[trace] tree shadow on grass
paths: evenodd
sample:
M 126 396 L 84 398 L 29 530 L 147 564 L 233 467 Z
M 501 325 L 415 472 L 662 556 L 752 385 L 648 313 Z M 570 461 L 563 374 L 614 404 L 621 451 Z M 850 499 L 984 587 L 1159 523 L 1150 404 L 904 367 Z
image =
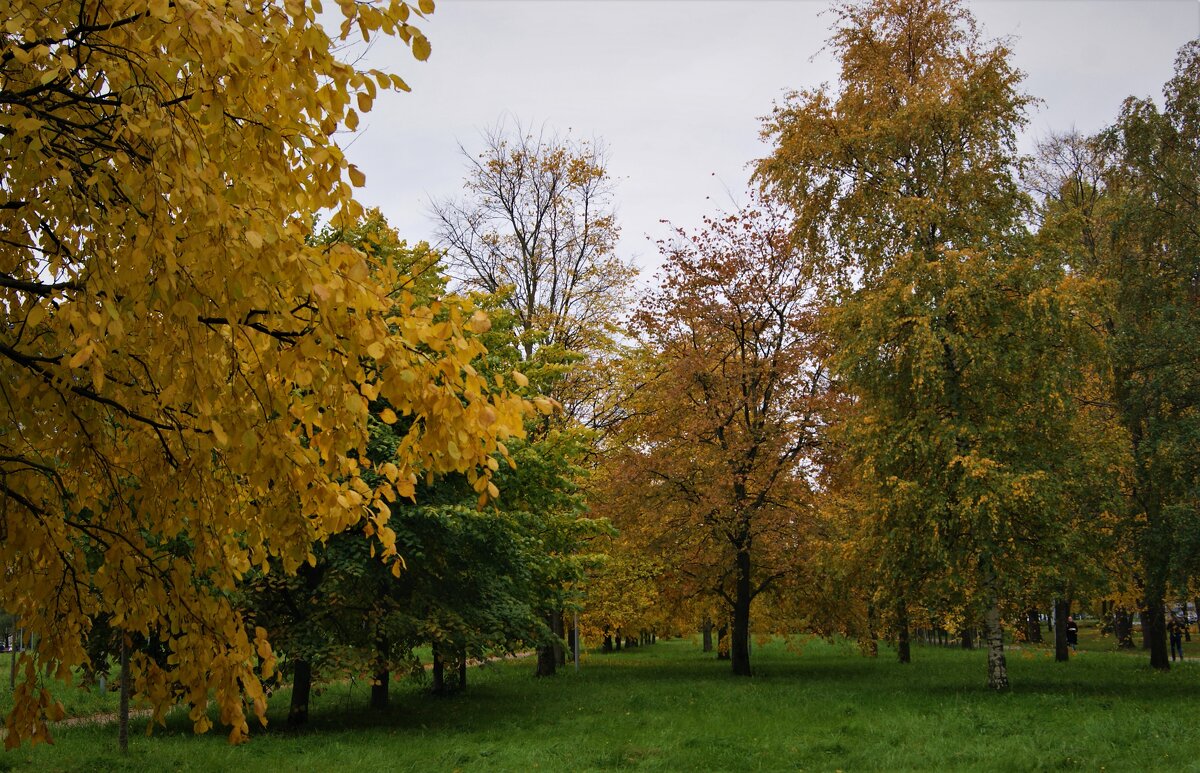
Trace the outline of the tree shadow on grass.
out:
M 986 653 L 916 648 L 913 664 L 901 665 L 887 649 L 877 658 L 864 658 L 838 645 L 817 646 L 800 654 L 769 647 L 752 660 L 756 673 L 748 679 L 731 675 L 728 663 L 703 653 L 681 652 L 678 643 L 668 652 L 635 651 L 592 656 L 578 675 L 569 670 L 555 679 L 534 679 L 525 663 L 497 665 L 497 678 L 477 682 L 460 695 L 432 696 L 422 685 L 395 683 L 390 708 L 380 711 L 368 709 L 369 688 L 365 684 L 328 686 L 313 707 L 307 725 L 291 729 L 286 724 L 287 692 L 282 690 L 273 700 L 267 729 L 250 720 L 252 736 L 283 740 L 313 736 L 337 736 L 351 743 L 382 730 L 397 734 L 469 735 L 541 722 L 551 724 L 583 700 L 597 713 L 615 705 L 635 711 L 662 712 L 673 702 L 697 696 L 737 696 L 744 690 L 801 690 L 876 712 L 936 712 L 950 702 L 987 713 L 1000 701 L 1012 709 L 1014 700 L 1029 709 L 1061 701 L 1103 709 L 1120 702 L 1187 705 L 1200 686 L 1200 670 L 1180 669 L 1162 675 L 1121 655 L 1090 655 L 1062 665 L 1043 659 L 1010 658 L 1012 689 L 998 696 L 985 686 Z M 166 729 L 156 728 L 156 735 L 191 735 L 191 723 L 184 712 L 172 712 Z

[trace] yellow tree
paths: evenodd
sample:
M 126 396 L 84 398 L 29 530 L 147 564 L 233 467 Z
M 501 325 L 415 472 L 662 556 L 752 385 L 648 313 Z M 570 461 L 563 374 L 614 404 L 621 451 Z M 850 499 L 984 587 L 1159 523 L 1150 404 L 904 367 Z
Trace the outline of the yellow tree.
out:
M 878 0 L 840 5 L 831 47 L 841 56 L 841 80 L 836 94 L 825 88 L 793 95 L 778 108 L 765 129 L 776 150 L 758 166 L 759 180 L 797 210 L 795 235 L 835 278 L 827 322 L 836 352 L 832 365 L 856 403 L 847 423 L 846 443 L 870 492 L 872 529 L 902 627 L 906 602 L 920 594 L 948 609 L 966 604 L 983 617 L 989 636 L 988 684 L 1003 689 L 1008 683 L 1000 624 L 1000 600 L 1015 593 L 1027 555 L 1054 543 L 1066 461 L 1060 435 L 1071 419 L 1066 388 L 1075 369 L 1065 345 L 1069 312 L 1055 287 L 1060 275 L 1034 258 L 1022 220 L 1028 203 L 1017 188 L 1015 139 L 1028 99 L 1017 90 L 1021 78 L 1004 43 L 983 41 L 969 12 L 958 0 Z
M 397 76 L 354 68 L 316 19 L 321 6 L 301 0 L 242 4 L 205 0 L 13 1 L 0 31 L 0 492 L 0 595 L 38 642 L 24 654 L 5 744 L 48 739 L 46 721 L 60 714 L 40 680 L 43 673 L 65 679 L 85 658 L 84 642 L 94 618 L 166 646 L 165 659 L 133 658 L 135 688 L 162 714 L 175 700 L 188 700 L 197 730 L 206 730 L 210 695 L 235 742 L 246 735 L 245 702 L 263 719 L 265 703 L 258 676 L 275 670 L 263 630 L 249 630 L 228 595 L 244 573 L 276 556 L 288 572 L 310 559 L 312 543 L 362 520 L 395 558 L 387 502 L 413 493 L 417 474 L 464 469 L 482 495 L 496 493 L 488 478 L 507 434 L 520 431 L 524 405 L 471 368 L 488 317 L 453 299 L 421 308 L 405 291 L 398 268 L 342 244 L 308 245 L 314 212 L 332 212 L 334 226 L 351 224 L 362 212 L 350 193 L 364 176 L 347 162 L 333 135 L 356 125 L 382 88 L 407 88 Z M 423 60 L 430 44 L 412 22 L 432 4 L 343 3 L 340 36 L 396 34 Z M 394 458 L 371 471 L 384 478 L 378 487 L 365 484 L 367 426 L 370 403 L 390 405 L 378 417 L 387 423 L 411 415 Z

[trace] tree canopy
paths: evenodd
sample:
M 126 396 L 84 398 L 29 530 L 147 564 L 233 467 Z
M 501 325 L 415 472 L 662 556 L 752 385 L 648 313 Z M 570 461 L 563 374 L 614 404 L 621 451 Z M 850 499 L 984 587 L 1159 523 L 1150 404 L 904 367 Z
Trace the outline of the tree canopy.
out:
M 120 630 L 158 636 L 171 652 L 164 664 L 135 657 L 136 685 L 161 714 L 177 695 L 192 702 L 197 728 L 207 726 L 204 708 L 212 691 L 235 741 L 246 733 L 243 695 L 263 714 L 259 675 L 274 670 L 264 632 L 247 628 L 229 596 L 240 577 L 276 556 L 286 572 L 309 560 L 313 543 L 366 519 L 393 556 L 389 501 L 413 495 L 417 474 L 449 469 L 487 478 L 486 461 L 522 430 L 523 402 L 472 368 L 488 318 L 458 299 L 422 308 L 403 290 L 402 268 L 345 245 L 308 242 L 314 213 L 330 211 L 335 228 L 351 224 L 361 212 L 351 193 L 364 175 L 346 162 L 335 133 L 354 129 L 382 88 L 406 88 L 399 76 L 359 69 L 316 19 L 315 3 L 232 5 L 204 0 L 176 2 L 57 3 L 16 0 L 0 33 L 0 314 L 0 380 L 4 417 L 0 434 L 0 485 L 6 498 L 0 546 L 5 604 L 37 636 L 37 649 L 27 652 L 5 743 L 44 738 L 56 710 L 37 677 L 43 669 L 62 678 L 85 659 L 83 644 L 92 618 L 105 613 Z M 430 44 L 414 23 L 433 6 L 424 0 L 416 7 L 397 1 L 380 5 L 342 4 L 341 41 L 352 33 L 398 35 L 424 60 Z M 386 400 L 381 421 L 411 416 L 393 459 L 375 468 L 385 483 L 365 484 L 367 424 L 375 400 Z

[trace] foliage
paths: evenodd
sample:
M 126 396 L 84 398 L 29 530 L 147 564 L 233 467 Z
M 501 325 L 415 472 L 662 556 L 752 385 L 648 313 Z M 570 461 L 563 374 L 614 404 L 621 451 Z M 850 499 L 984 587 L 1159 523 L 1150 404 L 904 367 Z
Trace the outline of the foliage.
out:
M 1124 450 L 1125 503 L 1120 533 L 1125 549 L 1126 587 L 1139 591 L 1142 614 L 1150 626 L 1151 663 L 1168 669 L 1163 607 L 1170 585 L 1182 592 L 1200 570 L 1200 461 L 1195 452 L 1200 434 L 1200 376 L 1193 344 L 1200 332 L 1200 316 L 1197 312 L 1197 208 L 1194 185 L 1200 164 L 1200 44 L 1192 42 L 1179 51 L 1174 77 L 1165 85 L 1162 110 L 1152 100 L 1129 98 L 1113 126 L 1096 138 L 1069 136 L 1050 142 L 1043 155 L 1041 181 L 1046 241 L 1077 274 L 1095 286 L 1090 321 L 1102 344 L 1091 360 L 1098 378 L 1098 405 L 1120 429 Z
M 665 259 L 661 289 L 648 298 L 634 320 L 644 345 L 642 383 L 624 405 L 629 413 L 613 456 L 612 490 L 607 492 L 614 520 L 674 578 L 673 594 L 721 596 L 733 614 L 733 664 L 736 673 L 749 673 L 748 634 L 752 598 L 789 573 L 803 552 L 817 429 L 826 385 L 814 330 L 814 300 L 804 257 L 791 246 L 783 214 L 760 201 L 757 208 L 706 221 L 704 230 L 662 247 Z
M 86 659 L 83 645 L 92 618 L 106 613 L 121 631 L 159 638 L 170 650 L 163 664 L 135 656 L 135 686 L 161 713 L 179 697 L 190 701 L 197 730 L 210 726 L 204 707 L 214 697 L 235 742 L 247 733 L 243 697 L 261 718 L 265 701 L 258 677 L 275 669 L 263 630 L 248 629 L 229 595 L 252 566 L 267 571 L 272 558 L 289 573 L 311 558 L 311 544 L 367 519 L 389 557 L 395 554 L 388 502 L 413 495 L 418 473 L 458 469 L 474 481 L 505 438 L 520 433 L 524 403 L 472 369 L 488 319 L 457 300 L 421 308 L 409 293 L 390 294 L 403 283 L 398 268 L 343 244 L 309 244 L 313 213 L 329 210 L 335 228 L 352 223 L 361 212 L 350 191 L 364 176 L 347 162 L 333 134 L 354 127 L 382 88 L 407 88 L 397 76 L 358 69 L 316 20 L 317 5 L 296 0 L 247 7 L 201 0 L 69 4 L 16 0 L 0 33 L 0 232 L 0 391 L 0 485 L 6 498 L 0 536 L 4 603 L 39 640 L 26 657 L 5 744 L 47 739 L 46 720 L 58 715 L 39 674 L 63 678 Z M 342 3 L 341 41 L 352 32 L 399 35 L 422 60 L 430 50 L 408 3 Z M 364 482 L 368 418 L 375 400 L 385 400 L 384 423 L 411 415 L 393 459 L 373 469 L 387 481 L 374 487 Z
M 1027 203 L 1017 188 L 1015 139 L 1028 99 L 1016 90 L 1022 75 L 1011 66 L 1007 45 L 981 41 L 970 13 L 956 0 L 881 0 L 840 5 L 832 45 L 843 63 L 839 87 L 794 94 L 776 109 L 764 132 L 776 148 L 757 168 L 758 180 L 797 209 L 794 235 L 831 278 L 824 326 L 833 341 L 833 369 L 854 401 L 845 416 L 845 444 L 865 485 L 863 524 L 881 558 L 880 588 L 890 600 L 925 599 L 935 608 L 971 606 L 988 616 L 993 655 L 988 681 L 1006 687 L 997 603 L 1020 586 L 1024 564 L 1053 544 L 1065 475 L 1061 428 L 1070 422 L 1067 390 L 1075 368 L 1069 350 L 1071 302 L 1055 266 L 1036 261 L 1021 222 Z
M 256 622 L 264 626 L 295 669 L 297 663 L 324 680 L 366 672 L 378 677 L 399 668 L 423 675 L 414 650 L 430 643 L 449 658 L 481 658 L 530 646 L 554 638 L 534 610 L 564 603 L 556 590 L 578 577 L 577 542 L 593 531 L 588 521 L 578 518 L 582 505 L 577 483 L 580 473 L 573 460 L 581 455 L 579 434 L 556 431 L 541 435 L 537 443 L 509 441 L 507 466 L 492 458 L 486 464 L 495 471 L 492 479 L 471 480 L 462 474 L 429 475 L 417 485 L 416 503 L 393 502 L 388 523 L 405 566 L 396 577 L 376 558 L 385 546 L 371 530 L 351 528 L 313 549 L 315 561 L 294 576 L 270 573 L 253 578 L 246 599 Z M 392 265 L 421 267 L 409 289 L 426 306 L 445 299 L 446 282 L 436 253 L 423 242 L 410 249 L 374 210 L 349 229 L 323 229 L 317 240 L 323 243 L 350 242 Z M 520 361 L 511 334 L 513 319 L 491 295 L 475 299 L 497 322 L 480 336 L 488 351 L 473 361 L 474 370 L 486 379 L 509 372 Z M 394 456 L 410 418 L 389 424 L 372 419 L 366 457 L 376 467 Z M 549 377 L 534 365 L 529 394 L 545 412 L 552 406 L 542 397 L 534 397 L 533 386 Z M 387 481 L 373 472 L 364 478 L 374 486 Z M 481 492 L 493 505 L 476 510 Z

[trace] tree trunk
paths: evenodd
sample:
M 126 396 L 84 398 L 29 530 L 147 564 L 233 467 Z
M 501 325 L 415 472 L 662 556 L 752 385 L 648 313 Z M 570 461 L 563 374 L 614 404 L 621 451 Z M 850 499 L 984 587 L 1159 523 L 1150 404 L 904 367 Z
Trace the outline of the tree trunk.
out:
M 911 651 L 909 625 L 905 599 L 899 599 L 896 606 L 897 650 L 899 663 L 911 663 Z
M 120 678 L 118 743 L 120 754 L 128 754 L 129 716 L 130 686 L 129 659 L 129 647 L 127 635 L 123 635 L 120 651 Z
M 602 644 L 602 653 L 611 653 L 614 651 L 613 636 L 607 630 L 604 634 Z
M 467 683 L 467 655 L 465 647 L 459 651 L 458 668 L 458 681 L 457 690 L 462 691 L 466 689 Z
M 705 618 L 702 625 L 702 652 L 707 653 L 713 651 L 713 624 L 710 618 Z
M 751 598 L 751 565 L 749 547 L 739 550 L 736 556 L 736 566 L 737 572 L 730 649 L 732 673 L 739 676 L 751 676 L 749 641 L 749 631 Z
M 963 628 L 960 634 L 960 648 L 969 650 L 974 649 L 975 643 L 974 630 L 972 626 L 968 626 Z
M 1132 629 L 1132 615 L 1128 609 L 1124 608 L 1119 608 L 1114 613 L 1114 633 L 1117 640 L 1117 646 L 1121 649 L 1130 649 L 1134 648 Z
M 1027 613 L 1027 627 L 1026 634 L 1027 640 L 1031 643 L 1041 643 L 1043 640 L 1039 614 L 1037 608 L 1030 608 Z
M 1170 664 L 1167 643 L 1167 635 L 1164 608 L 1165 589 L 1162 584 L 1147 582 L 1144 609 L 1142 615 L 1143 634 L 1150 651 L 1150 664 L 1154 669 L 1169 670 Z
M 554 648 L 553 646 L 537 647 L 537 655 L 535 673 L 535 677 L 549 677 L 556 675 L 556 668 L 557 660 Z
M 385 666 L 376 671 L 372 680 L 369 705 L 372 710 L 386 710 L 389 704 L 389 693 L 390 671 Z
M 544 677 L 555 676 L 561 647 L 557 641 L 557 635 L 561 630 L 561 615 L 555 611 L 546 614 L 544 619 L 551 633 L 555 635 L 555 641 L 537 647 L 537 655 L 535 673 L 535 677 Z
M 446 693 L 445 677 L 445 663 L 441 652 L 441 648 L 435 643 L 432 648 L 432 654 L 433 660 L 431 673 L 432 679 L 432 692 L 438 695 L 442 695 Z
M 865 645 L 863 649 L 865 656 L 873 658 L 878 657 L 878 635 L 876 627 L 876 616 L 875 609 L 873 604 L 868 603 L 867 608 L 866 624 L 867 626 Z
M 997 690 L 1005 690 L 1009 688 L 1000 617 L 998 602 L 993 600 L 984 617 L 988 650 L 988 687 Z
M 18 668 L 17 665 L 17 653 L 18 643 L 22 634 L 21 629 L 17 628 L 14 621 L 12 646 L 10 670 L 10 693 L 15 690 L 16 677 Z
M 311 688 L 312 673 L 310 663 L 303 659 L 297 659 L 294 664 L 293 669 L 292 692 L 287 721 L 288 727 L 298 727 L 307 723 L 309 711 L 309 699 Z
M 1067 618 L 1070 613 L 1070 604 L 1069 600 L 1056 599 L 1054 603 L 1055 631 L 1055 661 L 1060 662 L 1067 662 L 1069 658 L 1069 648 L 1067 640 Z
M 551 614 L 550 620 L 552 631 L 556 637 L 553 647 L 557 667 L 565 668 L 566 664 L 566 652 L 562 642 L 565 635 L 565 626 L 562 611 L 557 611 Z

